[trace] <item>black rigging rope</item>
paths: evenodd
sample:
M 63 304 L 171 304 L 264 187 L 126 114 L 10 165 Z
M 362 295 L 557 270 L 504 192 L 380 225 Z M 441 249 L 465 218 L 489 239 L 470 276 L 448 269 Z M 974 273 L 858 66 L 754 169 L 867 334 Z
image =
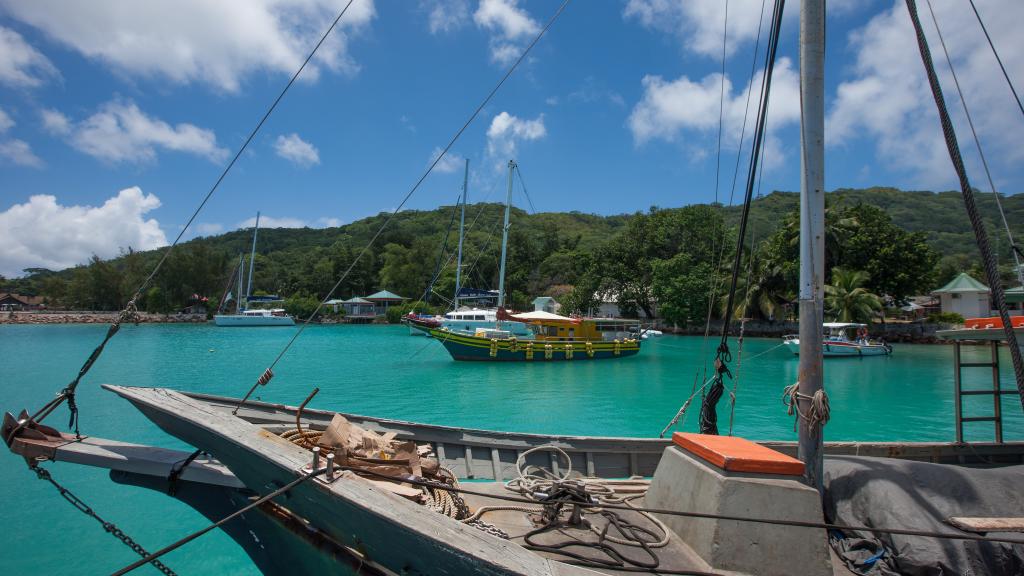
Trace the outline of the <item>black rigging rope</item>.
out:
M 733 359 L 728 345 L 729 329 L 731 323 L 733 306 L 739 277 L 752 196 L 756 181 L 758 162 L 762 149 L 773 72 L 781 28 L 785 0 L 775 0 L 772 24 L 769 34 L 759 107 L 749 163 L 746 190 L 741 215 L 729 290 L 723 318 L 721 339 L 715 356 L 715 379 L 702 402 L 699 420 L 701 434 L 718 434 L 716 405 L 724 392 L 723 377 L 732 377 L 727 364 Z
M 107 343 L 119 330 L 122 323 L 126 321 L 137 321 L 137 302 L 146 288 L 150 284 L 189 228 L 269 117 L 352 4 L 354 0 L 349 0 L 322 35 L 319 40 L 259 121 L 237 152 L 224 169 L 180 231 L 175 239 L 167 249 L 151 272 L 135 292 L 124 308 L 109 328 L 103 340 L 92 352 L 73 381 L 32 417 L 38 423 L 63 402 L 67 400 L 70 412 L 69 427 L 74 427 L 76 436 L 80 437 L 78 427 L 78 412 L 74 394 L 79 383 L 102 353 Z M 25 424 L 20 424 L 11 431 L 12 438 Z
M 1006 69 L 996 49 L 985 25 L 975 5 L 974 0 L 970 0 L 970 4 L 983 31 L 990 47 L 996 59 L 1010 89 L 1023 116 L 1024 114 L 1024 106 L 1014 87 L 1012 82 L 1009 77 Z
M 257 387 L 268 383 L 274 377 L 273 369 L 283 357 L 328 301 L 360 260 L 368 251 L 437 165 L 447 154 L 454 144 L 493 98 L 499 90 L 564 11 L 570 0 L 563 0 L 559 7 L 520 55 L 458 130 L 450 139 L 446 145 L 384 221 L 370 240 L 356 256 L 350 265 L 315 309 L 300 326 L 267 368 L 251 387 L 240 402 L 239 406 L 250 397 Z
M 978 135 L 963 92 L 961 87 L 935 13 L 930 0 L 928 0 L 927 5 L 941 45 L 968 123 L 988 182 L 991 189 L 1009 241 L 1013 258 L 1017 267 L 1018 278 L 1024 283 L 1024 272 L 1021 268 L 1021 258 L 1024 254 L 1015 242 L 1006 218 L 1000 197 L 995 185 Z
M 527 190 L 526 184 L 524 179 L 521 173 L 518 163 L 515 166 L 515 171 L 519 177 L 519 181 L 521 185 L 522 190 L 527 200 L 530 207 L 531 214 L 536 214 L 536 210 L 531 198 Z
M 915 0 L 905 0 L 916 34 L 919 49 L 939 115 L 944 137 L 951 160 L 958 177 L 965 206 L 981 255 L 992 297 L 1001 318 L 1013 366 L 1021 402 L 1024 408 L 1024 363 L 1007 307 L 994 255 L 991 249 L 987 233 L 976 206 L 973 193 L 960 152 L 954 128 L 947 109 L 940 84 L 935 71 L 928 43 L 921 24 Z

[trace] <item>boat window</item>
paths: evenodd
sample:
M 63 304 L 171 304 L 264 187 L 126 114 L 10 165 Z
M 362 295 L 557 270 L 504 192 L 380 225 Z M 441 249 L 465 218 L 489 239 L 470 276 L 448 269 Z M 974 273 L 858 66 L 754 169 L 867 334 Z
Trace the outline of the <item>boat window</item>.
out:
M 482 321 L 485 320 L 485 316 L 483 315 L 475 315 L 473 319 L 476 320 Z

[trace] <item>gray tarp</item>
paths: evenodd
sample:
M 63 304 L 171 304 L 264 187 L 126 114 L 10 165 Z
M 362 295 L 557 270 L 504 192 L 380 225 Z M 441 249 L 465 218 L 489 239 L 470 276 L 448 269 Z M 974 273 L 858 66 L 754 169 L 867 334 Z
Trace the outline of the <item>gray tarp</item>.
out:
M 951 516 L 986 517 L 1024 517 L 1024 466 L 983 469 L 882 458 L 856 457 L 835 457 L 824 460 L 825 513 L 828 520 L 838 524 L 876 526 L 964 534 L 944 521 Z M 873 564 L 858 568 L 858 572 L 876 575 L 896 573 L 915 575 L 1024 575 L 1024 545 L 867 533 L 848 533 L 838 542 L 837 551 L 848 561 L 862 561 L 873 556 L 878 543 L 885 547 L 885 554 Z M 988 534 L 1024 540 L 1021 533 Z

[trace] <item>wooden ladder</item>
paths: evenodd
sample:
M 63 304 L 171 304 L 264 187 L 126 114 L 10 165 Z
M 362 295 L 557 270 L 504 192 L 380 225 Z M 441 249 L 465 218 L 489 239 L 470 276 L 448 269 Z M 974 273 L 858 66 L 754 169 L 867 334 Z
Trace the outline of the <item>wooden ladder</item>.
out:
M 994 425 L 996 443 L 1003 443 L 1002 427 L 1001 400 L 1002 394 L 1018 394 L 1017 389 L 1002 389 L 1000 384 L 999 361 L 999 341 L 990 341 L 991 358 L 990 362 L 961 362 L 961 340 L 953 341 L 954 349 L 954 361 L 955 365 L 954 378 L 955 396 L 954 400 L 956 427 L 956 443 L 964 443 L 963 424 L 969 422 L 991 421 Z M 991 369 L 992 389 L 980 389 L 964 390 L 962 386 L 962 368 L 987 368 Z M 993 399 L 993 414 L 989 416 L 963 416 L 963 396 L 991 395 Z

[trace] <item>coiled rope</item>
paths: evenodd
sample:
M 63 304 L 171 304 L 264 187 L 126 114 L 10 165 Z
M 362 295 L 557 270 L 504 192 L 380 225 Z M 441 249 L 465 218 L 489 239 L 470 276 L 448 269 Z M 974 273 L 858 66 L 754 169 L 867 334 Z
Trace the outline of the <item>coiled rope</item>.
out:
M 810 430 L 818 430 L 830 420 L 830 408 L 828 396 L 824 389 L 820 389 L 810 396 L 798 392 L 799 382 L 798 382 L 784 388 L 782 399 L 783 404 L 787 407 L 787 413 L 791 416 L 795 415 L 807 422 Z M 800 401 L 810 401 L 810 407 L 804 412 L 800 407 Z M 794 418 L 794 430 L 797 429 L 798 420 Z

